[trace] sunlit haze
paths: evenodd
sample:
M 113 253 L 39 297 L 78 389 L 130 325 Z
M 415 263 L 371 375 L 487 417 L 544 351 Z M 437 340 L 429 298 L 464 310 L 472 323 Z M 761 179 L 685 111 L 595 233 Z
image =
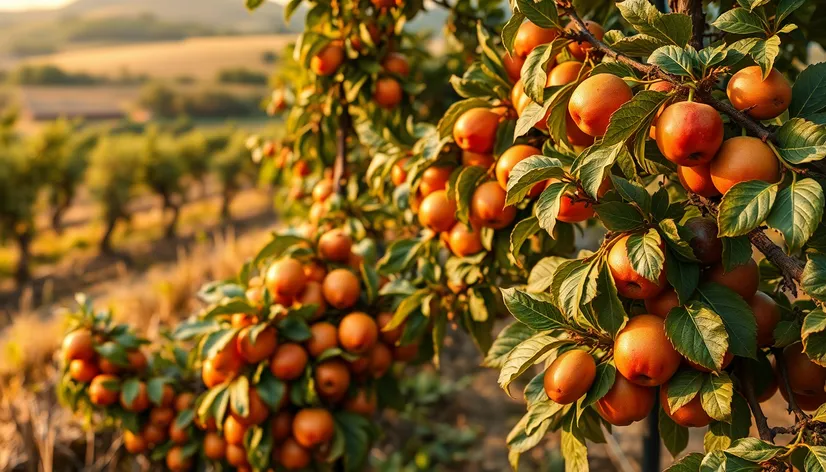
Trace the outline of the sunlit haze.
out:
M 31 9 L 52 8 L 56 8 L 64 6 L 73 2 L 75 0 L 0 0 L 0 10 L 22 10 Z

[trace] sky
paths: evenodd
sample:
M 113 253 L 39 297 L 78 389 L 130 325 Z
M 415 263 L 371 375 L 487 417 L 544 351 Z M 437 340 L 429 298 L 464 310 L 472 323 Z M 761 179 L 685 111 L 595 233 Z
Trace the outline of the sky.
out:
M 37 8 L 55 8 L 63 6 L 72 2 L 74 0 L 0 0 L 0 10 L 21 10 Z

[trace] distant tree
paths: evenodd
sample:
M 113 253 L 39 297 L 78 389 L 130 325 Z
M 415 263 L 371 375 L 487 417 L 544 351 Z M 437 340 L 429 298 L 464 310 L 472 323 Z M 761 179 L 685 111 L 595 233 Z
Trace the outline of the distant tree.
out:
M 179 98 L 174 89 L 160 82 L 149 82 L 141 88 L 138 100 L 139 104 L 149 110 L 158 117 L 167 118 L 175 118 L 180 112 L 180 103 Z
M 210 169 L 210 160 L 211 154 L 208 150 L 208 143 L 204 134 L 199 130 L 193 130 L 179 136 L 178 137 L 175 144 L 176 148 L 176 154 L 179 158 L 187 171 L 185 177 L 192 183 L 196 183 L 201 189 L 203 195 L 204 192 L 205 179 Z
M 168 221 L 165 231 L 165 237 L 169 238 L 174 237 L 181 206 L 183 202 L 182 187 L 181 183 L 185 170 L 186 163 L 182 160 L 173 137 L 169 135 L 162 135 L 153 127 L 148 129 L 144 138 L 141 160 L 146 184 L 162 198 L 163 209 L 164 213 L 169 209 L 172 213 L 172 218 Z
M 35 233 L 34 222 L 34 207 L 40 187 L 42 183 L 38 177 L 42 174 L 34 168 L 36 162 L 27 155 L 23 146 L 17 142 L 7 142 L 0 145 L 0 239 L 4 240 L 9 239 L 15 240 L 19 249 L 19 255 L 15 278 L 19 286 L 29 280 L 30 276 L 31 242 Z
M 218 83 L 235 84 L 267 85 L 267 75 L 263 73 L 255 71 L 243 67 L 233 68 L 223 69 L 218 72 Z
M 245 182 L 253 181 L 256 171 L 246 145 L 248 134 L 243 131 L 236 131 L 229 140 L 225 148 L 214 156 L 211 167 L 222 187 L 222 196 L 221 217 L 225 221 L 230 219 L 230 206 L 232 201 Z

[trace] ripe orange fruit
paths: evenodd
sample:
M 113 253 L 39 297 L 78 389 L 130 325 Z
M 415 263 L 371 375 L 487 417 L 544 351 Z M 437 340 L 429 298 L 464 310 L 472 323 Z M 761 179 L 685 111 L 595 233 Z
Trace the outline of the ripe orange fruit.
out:
M 283 258 L 270 266 L 266 273 L 266 284 L 271 293 L 287 296 L 296 296 L 303 290 L 306 283 L 306 276 L 304 272 L 304 268 L 298 260 L 291 258 Z
M 349 270 L 340 268 L 332 271 L 325 277 L 322 287 L 322 291 L 325 299 L 331 306 L 337 309 L 346 309 L 355 305 L 360 295 L 361 291 L 359 280 L 355 274 Z
M 303 373 L 306 367 L 308 360 L 308 356 L 305 350 L 300 345 L 293 343 L 287 343 L 279 346 L 276 350 L 270 364 L 270 370 L 275 377 L 281 380 L 293 380 L 300 377 Z
M 224 438 L 229 445 L 243 445 L 243 440 L 248 428 L 248 426 L 243 423 L 234 415 L 228 415 L 224 422 L 223 432 Z
M 85 383 L 91 382 L 99 373 L 99 370 L 93 361 L 89 361 L 80 359 L 73 359 L 69 365 L 69 371 L 71 378 L 78 382 Z
M 384 376 L 390 368 L 394 359 L 393 356 L 393 351 L 386 345 L 378 342 L 370 353 L 370 370 L 374 378 L 380 378 Z
M 271 432 L 273 439 L 276 443 L 280 443 L 291 436 L 292 434 L 293 415 L 287 411 L 280 411 L 271 422 Z
M 347 399 L 344 406 L 345 410 L 357 414 L 368 417 L 372 416 L 377 411 L 377 399 L 374 392 L 365 388 L 359 388 L 355 395 Z
M 234 416 L 239 423 L 249 426 L 263 423 L 267 418 L 269 416 L 270 410 L 268 406 L 261 398 L 256 388 L 250 388 L 248 391 L 248 410 L 245 416 L 235 409 L 234 403 L 230 403 L 231 416 Z
M 328 410 L 321 408 L 306 408 L 301 410 L 295 415 L 292 426 L 293 437 L 302 447 L 311 448 L 323 444 L 331 440 L 335 432 L 335 425 L 333 417 Z
M 258 335 L 253 343 L 251 328 L 244 328 L 239 332 L 236 343 L 239 354 L 248 364 L 256 364 L 272 356 L 275 351 L 277 344 L 277 335 L 275 330 L 272 326 L 268 326 L 258 333 Z
M 516 208 L 512 206 L 505 206 L 506 197 L 506 193 L 497 182 L 491 181 L 482 184 L 475 190 L 471 199 L 470 210 L 470 218 L 471 222 L 479 226 L 497 229 L 501 229 L 509 225 L 514 219 L 516 215 Z
M 484 249 L 481 238 L 481 233 L 472 229 L 469 225 L 458 221 L 453 227 L 448 234 L 448 245 L 453 253 L 459 257 L 466 257 L 478 253 Z
M 378 106 L 385 109 L 393 109 L 403 101 L 403 89 L 400 83 L 395 79 L 391 77 L 383 77 L 376 80 L 373 98 Z
M 165 427 L 170 425 L 175 417 L 175 412 L 173 408 L 169 407 L 155 407 L 150 410 L 149 422 L 159 426 Z
M 89 388 L 89 400 L 93 405 L 102 406 L 108 406 L 113 404 L 118 401 L 118 394 L 120 391 L 120 379 L 110 374 L 101 374 L 93 378 Z
M 119 374 L 122 368 L 114 362 L 109 360 L 104 357 L 99 357 L 97 365 L 98 369 L 101 373 L 108 374 Z
M 150 402 L 146 385 L 144 382 L 138 382 L 138 393 L 130 402 L 127 398 L 126 391 L 121 391 L 120 398 L 120 403 L 125 410 L 133 412 L 141 412 L 149 408 Z
M 479 166 L 488 169 L 493 165 L 495 161 L 494 157 L 490 154 L 482 153 L 478 153 L 462 150 L 462 166 Z
M 569 112 L 566 112 L 566 137 L 569 143 L 573 146 L 577 146 L 586 147 L 592 145 L 594 141 L 594 137 L 583 132 L 577 125 L 571 116 Z
M 226 454 L 227 444 L 223 437 L 219 434 L 215 432 L 209 432 L 204 436 L 203 445 L 204 455 L 211 460 L 219 461 L 224 459 Z
M 175 401 L 176 393 L 173 387 L 168 384 L 164 384 L 162 388 L 162 395 L 159 407 L 160 406 L 165 407 L 173 407 L 174 401 Z
M 522 58 L 527 57 L 533 49 L 542 44 L 550 43 L 560 35 L 560 30 L 553 28 L 542 28 L 527 20 L 520 26 L 514 39 L 513 46 L 515 55 Z
M 615 282 L 619 294 L 626 297 L 634 299 L 645 299 L 653 297 L 660 293 L 667 286 L 665 266 L 662 270 L 656 284 L 634 271 L 627 253 L 627 243 L 629 236 L 623 236 L 614 245 L 611 249 L 608 256 L 607 262 Z
M 319 239 L 318 244 L 318 251 L 321 258 L 328 261 L 343 263 L 347 261 L 351 254 L 353 241 L 350 236 L 340 229 L 334 229 L 324 233 Z
M 134 372 L 141 372 L 145 370 L 148 365 L 148 361 L 146 356 L 139 348 L 134 350 L 128 350 L 126 354 L 129 365 L 130 370 Z
M 220 370 L 227 371 L 238 371 L 243 365 L 243 361 L 237 349 L 237 337 L 235 337 L 222 349 L 213 355 L 210 359 L 214 364 L 214 367 Z
M 381 65 L 385 72 L 396 74 L 403 77 L 407 77 L 410 72 L 410 66 L 407 59 L 403 54 L 395 52 L 389 52 L 382 61 Z
M 720 193 L 713 184 L 710 172 L 710 165 L 701 165 L 692 167 L 677 166 L 677 175 L 682 186 L 687 190 L 708 198 L 720 195 Z
M 575 89 L 568 104 L 568 110 L 574 122 L 580 130 L 589 135 L 595 137 L 603 136 L 607 129 L 611 115 L 625 103 L 631 100 L 633 94 L 630 87 L 620 78 L 611 74 L 598 74 L 583 80 Z
M 322 316 L 326 309 L 326 302 L 324 298 L 323 291 L 321 283 L 313 281 L 308 281 L 303 291 L 295 300 L 301 305 L 317 305 L 317 308 L 313 316 L 315 318 Z
M 560 199 L 559 208 L 557 220 L 570 223 L 578 223 L 589 219 L 594 216 L 595 211 L 593 206 L 589 201 L 579 200 L 578 191 L 574 191 L 574 194 L 566 193 Z
M 710 165 L 710 174 L 714 186 L 719 192 L 724 194 L 734 185 L 741 182 L 751 180 L 760 180 L 771 183 L 776 182 L 779 178 L 779 164 L 777 159 L 770 147 L 757 138 L 745 136 L 737 136 L 724 141 L 717 155 Z
M 402 337 L 405 326 L 403 322 L 400 326 L 386 332 L 383 328 L 389 324 L 393 317 L 393 313 L 380 313 L 377 318 L 377 323 L 380 330 L 380 337 L 383 342 L 391 346 L 396 344 Z
M 351 361 L 348 361 L 348 366 L 351 373 L 361 378 L 370 368 L 370 359 L 369 355 L 359 357 Z
M 723 141 L 724 128 L 722 120 L 718 112 L 709 105 L 695 102 L 678 102 L 667 107 L 657 119 L 656 132 L 656 143 L 661 152 L 668 160 L 682 166 L 694 166 L 708 163 L 714 158 Z
M 682 358 L 665 334 L 664 320 L 656 315 L 643 314 L 631 318 L 626 325 L 618 334 L 614 343 L 614 357 L 617 370 L 627 379 L 632 382 L 644 386 L 658 386 L 668 381 L 678 369 Z
M 316 202 L 322 202 L 326 200 L 332 194 L 334 190 L 334 186 L 332 180 L 328 179 L 322 179 L 315 185 L 312 191 L 312 199 Z
M 668 384 L 664 384 L 660 390 L 660 404 L 663 410 L 674 422 L 682 426 L 698 428 L 707 426 L 711 423 L 712 419 L 703 409 L 701 403 L 701 395 L 699 393 L 688 403 L 673 411 L 669 407 L 667 397 Z
M 527 95 L 524 91 L 524 84 L 520 78 L 515 84 L 511 92 L 511 100 L 513 107 L 516 112 L 518 116 L 521 116 L 525 109 L 532 101 Z
M 454 169 L 450 167 L 446 167 L 430 166 L 422 174 L 419 184 L 419 190 L 422 196 L 425 197 L 437 191 L 446 189 L 447 184 Z
M 453 134 L 455 142 L 461 149 L 479 153 L 491 153 L 493 150 L 496 136 L 501 116 L 490 109 L 486 108 L 475 108 L 467 111 L 460 116 L 454 125 Z
M 311 59 L 310 68 L 316 74 L 322 76 L 328 76 L 334 74 L 345 60 L 344 50 L 340 44 L 333 42 L 323 48 Z
M 565 352 L 557 357 L 546 370 L 544 380 L 544 388 L 550 399 L 559 404 L 571 404 L 587 393 L 594 381 L 596 374 L 596 364 L 591 354 L 579 349 L 574 349 Z
M 254 315 L 243 313 L 238 313 L 231 315 L 230 322 L 233 328 L 242 328 L 250 326 L 259 323 L 258 317 Z
M 311 261 L 304 265 L 304 271 L 307 282 L 316 282 L 321 284 L 327 274 L 327 270 L 323 265 L 316 261 Z
M 167 432 L 166 428 L 150 423 L 144 427 L 142 432 L 142 436 L 149 446 L 151 448 L 159 445 L 163 443 L 167 440 Z
M 567 61 L 557 65 L 549 72 L 547 77 L 546 86 L 556 86 L 563 85 L 576 81 L 580 76 L 584 76 L 591 68 L 578 61 Z
M 318 322 L 310 326 L 311 336 L 305 343 L 307 350 L 311 356 L 315 358 L 321 356 L 326 350 L 338 347 L 338 330 L 334 325 L 328 322 Z
M 456 201 L 449 199 L 445 190 L 438 190 L 426 196 L 421 203 L 418 212 L 418 218 L 420 223 L 424 226 L 436 232 L 443 232 L 448 231 L 452 228 L 456 221 Z
M 294 470 L 303 469 L 309 466 L 312 459 L 310 453 L 300 445 L 292 438 L 287 438 L 278 451 L 278 461 L 280 465 L 289 470 Z
M 321 397 L 333 401 L 337 401 L 343 397 L 350 385 L 350 373 L 346 363 L 340 359 L 336 358 L 321 363 L 316 366 L 315 375 L 316 389 Z
M 757 323 L 757 341 L 758 347 L 767 347 L 774 344 L 774 339 L 773 332 L 780 320 L 780 313 L 776 302 L 768 295 L 758 290 L 749 302 Z
M 739 110 L 743 111 L 758 120 L 767 120 L 772 119 L 780 115 L 789 107 L 792 95 L 792 89 L 787 79 L 775 69 L 771 70 L 767 77 L 764 81 L 761 66 L 754 65 L 742 69 L 732 76 L 727 86 L 727 94 L 732 105 Z
M 789 384 L 793 393 L 798 394 L 816 396 L 825 396 L 824 387 L 826 384 L 826 368 L 814 363 L 803 351 L 803 347 L 802 343 L 795 343 L 784 348 L 783 354 L 787 372 Z
M 759 269 L 755 261 L 751 259 L 746 264 L 737 266 L 730 271 L 726 273 L 722 264 L 717 264 L 704 272 L 706 280 L 720 284 L 736 292 L 745 300 L 750 300 L 757 291 L 759 284 Z
M 187 410 L 193 407 L 195 400 L 195 394 L 190 392 L 183 392 L 178 394 L 174 401 L 174 407 L 177 412 Z
M 413 343 L 404 345 L 394 346 L 392 354 L 395 361 L 405 363 L 410 362 L 417 358 L 419 352 L 419 348 L 418 344 Z
M 174 421 L 170 424 L 169 436 L 170 440 L 179 445 L 187 443 L 189 440 L 189 433 L 187 428 L 179 428 Z
M 194 423 L 200 430 L 205 431 L 209 431 L 213 432 L 218 430 L 217 424 L 216 420 L 214 416 L 209 416 L 206 420 L 202 420 L 197 414 L 194 419 Z
M 673 288 L 668 288 L 653 297 L 647 298 L 644 301 L 646 312 L 660 317 L 664 319 L 666 318 L 670 310 L 680 305 L 677 294 Z
M 715 219 L 710 217 L 694 217 L 687 221 L 684 226 L 690 230 L 693 235 L 689 242 L 696 258 L 704 265 L 710 265 L 720 261 L 722 258 L 722 240 L 718 238 L 718 227 Z
M 238 469 L 250 467 L 247 457 L 247 452 L 242 445 L 232 444 L 228 444 L 226 451 L 226 461 L 232 466 Z
M 166 453 L 166 463 L 168 468 L 173 472 L 185 471 L 191 469 L 193 464 L 192 456 L 184 456 L 183 449 L 179 446 L 174 446 Z
M 656 402 L 656 389 L 635 384 L 625 378 L 617 372 L 614 383 L 606 395 L 596 402 L 596 408 L 601 417 L 611 424 L 617 426 L 626 426 L 646 418 Z
M 587 42 L 573 42 L 568 45 L 568 49 L 571 54 L 580 61 L 584 61 L 593 48 L 591 44 Z M 587 20 L 584 22 L 588 31 L 598 40 L 602 40 L 604 36 L 604 29 L 599 23 Z M 572 21 L 566 26 L 566 30 L 571 31 L 580 31 L 579 25 Z
M 826 402 L 826 394 L 817 394 L 809 395 L 793 393 L 797 406 L 806 411 L 815 411 Z M 781 385 L 779 389 L 780 392 L 785 401 L 788 402 L 789 395 L 785 388 Z
M 511 81 L 515 82 L 519 80 L 521 76 L 521 69 L 525 61 L 525 57 L 516 56 L 512 56 L 507 52 L 502 58 L 503 64 L 507 74 Z
M 364 312 L 355 312 L 349 314 L 342 318 L 338 327 L 338 339 L 342 348 L 349 352 L 356 354 L 363 354 L 369 351 L 376 343 L 378 339 L 378 327 L 375 320 Z
M 532 156 L 542 155 L 542 151 L 535 147 L 521 144 L 512 146 L 502 153 L 497 162 L 495 171 L 496 179 L 503 190 L 507 190 L 509 176 L 511 171 L 519 162 Z M 536 197 L 541 193 L 545 186 L 545 182 L 538 182 L 531 190 L 528 196 L 532 198 Z
M 407 178 L 407 172 L 404 167 L 408 161 L 408 158 L 402 158 L 393 165 L 391 169 L 391 180 L 393 184 L 397 186 L 401 185 L 406 182 Z
M 64 360 L 67 362 L 74 360 L 81 360 L 90 361 L 94 359 L 96 355 L 94 348 L 94 341 L 91 331 L 85 328 L 81 328 L 66 335 L 62 343 L 62 351 Z
M 148 445 L 146 441 L 142 435 L 134 433 L 126 429 L 123 434 L 123 439 L 124 445 L 127 451 L 132 454 L 142 454 L 148 450 Z
M 211 388 L 234 378 L 238 375 L 238 370 L 221 370 L 215 367 L 214 360 L 208 359 L 202 363 L 202 379 L 206 387 Z

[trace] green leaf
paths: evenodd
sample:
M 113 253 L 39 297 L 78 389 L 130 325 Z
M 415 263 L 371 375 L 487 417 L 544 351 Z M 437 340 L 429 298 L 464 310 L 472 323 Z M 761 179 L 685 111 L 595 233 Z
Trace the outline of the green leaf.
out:
M 516 3 L 519 13 L 524 15 L 533 23 L 542 28 L 562 28 L 554 0 L 542 0 L 535 2 L 532 0 L 517 0 Z
M 514 56 L 513 44 L 519 29 L 525 18 L 524 14 L 515 10 L 502 29 L 502 43 L 508 53 L 512 56 Z
M 776 201 L 767 220 L 769 226 L 783 233 L 789 252 L 795 252 L 805 244 L 814 232 L 823 215 L 824 203 L 824 191 L 818 182 L 810 178 L 806 178 L 792 183 L 778 193 Z
M 469 223 L 470 205 L 474 192 L 486 177 L 486 170 L 480 166 L 464 166 L 460 172 L 456 181 L 456 196 L 457 208 L 456 215 L 461 222 Z
M 695 298 L 705 304 L 722 319 L 729 337 L 729 351 L 736 356 L 751 358 L 755 358 L 757 346 L 756 341 L 756 322 L 750 307 L 738 294 L 724 286 L 714 283 L 706 283 L 698 287 Z
M 528 280 L 527 290 L 530 292 L 544 292 L 551 286 L 555 272 L 560 265 L 568 261 L 568 259 L 556 256 L 550 256 L 542 259 L 531 269 Z
M 726 32 L 736 34 L 756 34 L 765 32 L 765 28 L 759 16 L 759 15 L 744 8 L 734 8 L 723 13 L 711 24 L 715 27 Z
M 826 255 L 818 253 L 809 253 L 808 258 L 801 277 L 800 284 L 802 290 L 808 295 L 818 300 L 826 300 Z
M 523 266 L 519 255 L 520 251 L 524 243 L 532 236 L 539 232 L 540 228 L 537 218 L 532 216 L 518 222 L 514 227 L 510 235 L 510 242 L 509 249 L 511 254 L 520 266 Z
M 691 20 L 687 15 L 675 13 L 661 14 L 654 5 L 645 0 L 627 0 L 616 4 L 624 18 L 640 33 L 646 34 L 677 46 L 684 47 L 690 39 L 692 31 Z
M 583 187 L 591 197 L 597 197 L 599 188 L 603 183 L 606 171 L 610 169 L 621 154 L 627 153 L 624 143 L 618 143 L 611 146 L 592 146 L 578 156 L 571 168 L 571 173 L 579 177 Z
M 553 349 L 559 347 L 560 343 L 564 343 L 552 336 L 544 333 L 540 333 L 532 336 L 515 347 L 509 354 L 500 371 L 498 382 L 502 389 L 507 390 L 512 381 L 516 379 Z
M 609 125 L 600 147 L 613 145 L 626 142 L 633 137 L 642 129 L 648 130 L 651 122 L 661 106 L 667 99 L 667 95 L 656 91 L 643 90 L 634 95 L 632 99 L 624 104 L 610 116 Z
M 556 277 L 560 280 L 559 285 L 553 285 L 554 293 L 557 297 L 558 304 L 567 316 L 571 318 L 577 318 L 580 314 L 582 305 L 590 302 L 596 294 L 596 284 L 598 275 L 594 271 L 596 264 L 594 260 L 590 262 L 583 260 L 581 261 L 575 261 L 558 269 Z
M 669 312 L 665 322 L 666 334 L 678 352 L 693 362 L 714 371 L 719 371 L 722 367 L 723 358 L 729 346 L 728 338 L 722 319 L 718 315 L 699 303 L 693 302 L 687 306 L 681 306 L 674 308 Z
M 592 304 L 592 309 L 599 328 L 614 338 L 619 331 L 623 328 L 628 318 L 626 311 L 618 295 L 615 283 L 609 269 L 606 264 L 602 268 L 599 275 L 598 284 L 598 293 Z
M 660 408 L 658 415 L 658 427 L 661 439 L 663 443 L 669 451 L 673 458 L 678 455 L 688 446 L 689 433 L 688 428 L 677 424 Z
M 594 404 L 600 399 L 607 394 L 615 382 L 616 374 L 616 368 L 612 362 L 605 362 L 597 366 L 595 379 L 589 390 L 586 394 L 581 403 L 581 408 L 583 409 Z
M 667 279 L 678 295 L 678 299 L 681 303 L 685 303 L 694 293 L 699 283 L 701 267 L 698 263 L 684 261 L 675 255 L 675 251 L 670 246 L 666 248 L 666 265 L 668 268 L 666 275 Z
M 661 247 L 662 241 L 658 232 L 653 228 L 642 234 L 632 234 L 628 239 L 626 243 L 628 257 L 632 268 L 635 272 L 650 281 L 657 283 L 663 269 L 664 257 Z
M 536 102 L 532 101 L 525 108 L 517 121 L 514 131 L 514 140 L 528 132 L 548 114 L 553 101 L 547 99 L 543 105 Z
M 747 236 L 742 236 L 733 238 L 721 238 L 723 247 L 722 260 L 724 271 L 728 272 L 737 266 L 744 265 L 752 259 L 753 253 L 751 243 Z
M 614 188 L 624 201 L 636 203 L 645 211 L 649 210 L 651 206 L 651 197 L 645 189 L 640 185 L 615 175 L 611 175 L 611 180 L 613 184 Z
M 561 179 L 565 174 L 562 162 L 558 159 L 540 155 L 536 155 L 524 159 L 516 164 L 511 171 L 508 178 L 507 187 L 507 196 L 506 205 L 512 205 L 521 202 L 532 188 L 538 183 L 552 178 Z
M 265 1 L 266 0 L 245 0 L 246 4 L 246 8 L 251 11 L 256 9 L 262 5 Z
M 525 324 L 515 321 L 504 328 L 499 334 L 488 351 L 483 362 L 484 366 L 492 368 L 501 369 L 509 354 L 515 347 L 537 333 Z
M 731 406 L 733 394 L 733 384 L 731 379 L 726 372 L 721 372 L 716 375 L 708 375 L 700 391 L 702 407 L 712 418 L 718 421 L 729 421 L 731 417 Z
M 548 65 L 555 55 L 554 53 L 557 48 L 553 48 L 553 43 L 536 46 L 527 57 L 522 68 L 522 79 L 524 86 L 524 91 L 533 101 L 541 104 L 544 103 L 544 91 L 547 81 L 547 71 Z M 547 1 L 543 3 L 552 3 Z
M 826 156 L 826 125 L 816 123 L 800 118 L 793 118 L 785 123 L 777 132 L 778 146 L 777 151 L 784 160 L 794 165 L 821 160 Z
M 705 381 L 706 374 L 691 368 L 684 368 L 679 371 L 669 380 L 667 388 L 667 402 L 671 411 L 674 411 L 686 405 L 694 399 L 699 393 Z
M 767 39 L 758 41 L 750 53 L 757 64 L 761 67 L 763 74 L 763 79 L 767 78 L 774 64 L 774 62 L 780 51 L 781 40 L 776 34 Z
M 826 446 L 808 446 L 809 449 L 804 461 L 805 472 L 819 472 L 826 471 Z
M 780 0 L 777 6 L 777 10 L 776 15 L 777 16 L 776 23 L 779 24 L 792 13 L 807 2 L 804 0 Z M 799 75 L 798 81 L 800 77 Z
M 551 424 L 550 420 L 545 421 L 537 428 L 530 435 L 526 433 L 526 428 L 530 413 L 523 417 L 511 431 L 506 438 L 506 442 L 511 454 L 524 452 L 531 449 L 540 443 L 545 436 Z
M 756 180 L 737 183 L 725 193 L 719 207 L 718 222 L 719 236 L 725 236 L 732 237 L 745 235 L 763 223 L 768 216 L 777 195 L 778 185 Z
M 619 30 L 612 30 L 605 33 L 603 40 L 607 44 L 613 49 L 619 52 L 632 57 L 647 57 L 655 50 L 660 47 L 667 45 L 665 41 L 659 39 L 645 34 L 637 34 L 625 38 Z
M 726 449 L 726 453 L 753 462 L 766 462 L 781 454 L 785 453 L 786 448 L 772 444 L 757 438 L 748 437 L 736 440 L 730 448 Z
M 826 314 L 821 310 L 817 310 L 809 313 L 805 318 L 802 326 L 801 333 L 804 351 L 811 360 L 821 365 L 826 365 Z
M 535 294 L 529 293 L 513 288 L 506 288 L 501 290 L 503 296 L 503 300 L 509 312 L 517 319 L 535 331 L 545 331 L 565 327 L 567 324 L 563 316 L 557 308 L 553 304 L 547 294 Z
M 634 231 L 643 227 L 645 223 L 643 216 L 636 207 L 630 204 L 619 202 L 606 202 L 594 206 L 596 214 L 605 227 L 611 231 L 624 232 Z
M 415 238 L 413 239 L 401 239 L 391 243 L 383 257 L 378 261 L 377 268 L 380 274 L 386 275 L 393 274 L 397 274 L 407 269 L 415 261 L 419 251 L 422 247 L 422 240 Z
M 553 231 L 557 221 L 562 196 L 572 188 L 570 184 L 559 182 L 555 182 L 543 190 L 538 199 L 535 208 L 535 212 L 540 227 L 548 232 L 548 234 L 553 235 Z
M 677 46 L 670 45 L 661 47 L 654 51 L 648 59 L 648 63 L 658 66 L 667 72 L 675 75 L 689 77 L 694 77 L 694 70 L 699 68 L 699 57 L 694 49 L 687 50 Z
M 684 456 L 675 462 L 663 472 L 697 472 L 700 470 L 700 466 L 704 456 L 699 453 L 691 453 L 685 456 Z
M 704 438 L 704 444 L 706 451 L 711 451 L 727 449 L 731 445 L 733 441 L 749 436 L 751 424 L 751 412 L 745 399 L 740 394 L 734 394 L 732 398 L 731 409 L 731 422 L 719 421 L 715 421 L 711 423 Z
M 821 63 L 810 65 L 799 74 L 792 88 L 792 97 L 789 109 L 789 113 L 791 117 L 808 117 L 823 110 L 826 106 L 826 61 Z M 788 0 L 781 0 L 778 10 L 778 16 L 783 3 L 793 3 Z M 797 0 L 801 5 L 803 0 Z
M 589 472 L 589 466 L 587 456 L 587 447 L 584 438 L 576 431 L 575 418 L 572 417 L 571 421 L 564 424 L 561 439 L 561 449 L 565 462 L 565 472 Z

